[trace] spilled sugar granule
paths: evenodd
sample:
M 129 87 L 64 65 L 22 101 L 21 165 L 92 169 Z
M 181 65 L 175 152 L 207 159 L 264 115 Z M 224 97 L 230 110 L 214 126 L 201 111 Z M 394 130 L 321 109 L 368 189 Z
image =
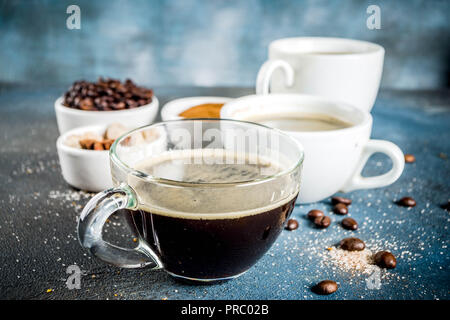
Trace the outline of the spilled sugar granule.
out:
M 373 257 L 373 253 L 370 249 L 365 249 L 361 251 L 347 251 L 336 247 L 328 248 L 324 254 L 324 264 L 330 264 L 335 266 L 344 271 L 349 272 L 355 275 L 367 274 L 371 274 L 375 271 L 381 269 L 374 264 Z
M 55 190 L 51 190 L 49 193 L 48 197 L 52 199 L 59 199 L 67 201 L 77 201 L 90 198 L 93 194 L 94 193 L 90 193 L 82 191 L 74 191 L 70 190 L 64 191 Z
M 77 213 L 81 211 L 84 205 L 80 204 L 79 201 L 85 202 L 92 197 L 94 193 L 85 192 L 80 190 L 81 191 L 69 190 L 63 191 L 55 190 L 51 190 L 48 195 L 49 199 L 53 199 L 56 200 L 61 201 L 63 205 L 67 208 L 74 208 Z

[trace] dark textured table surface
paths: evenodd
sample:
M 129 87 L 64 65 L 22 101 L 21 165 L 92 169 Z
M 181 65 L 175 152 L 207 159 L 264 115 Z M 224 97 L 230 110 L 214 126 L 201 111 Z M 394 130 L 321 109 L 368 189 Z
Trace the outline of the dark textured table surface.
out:
M 0 298 L 31 299 L 450 299 L 449 212 L 440 207 L 450 198 L 450 105 L 450 91 L 381 91 L 373 110 L 374 126 L 372 137 L 393 141 L 406 153 L 414 154 L 417 162 L 405 165 L 405 171 L 397 182 L 386 188 L 348 193 L 354 202 L 350 208 L 350 216 L 359 221 L 360 228 L 355 232 L 345 230 L 338 224 L 342 217 L 331 213 L 332 225 L 326 230 L 315 229 L 303 216 L 312 208 L 318 208 L 329 212 L 331 208 L 329 200 L 311 205 L 297 205 L 292 216 L 300 221 L 300 228 L 294 231 L 284 231 L 271 249 L 250 271 L 235 280 L 211 285 L 190 285 L 178 282 L 162 271 L 152 271 L 147 269 L 127 270 L 109 266 L 89 256 L 79 245 L 75 233 L 77 216 L 91 195 L 74 190 L 65 183 L 61 175 L 55 145 L 58 134 L 52 102 L 64 91 L 64 87 L 44 88 L 0 85 L 0 244 Z M 385 272 L 348 270 L 334 260 L 327 249 L 351 234 L 363 239 L 370 250 L 388 249 L 397 256 L 398 268 Z M 236 97 L 251 93 L 250 89 L 228 88 L 156 88 L 155 92 L 162 105 L 170 99 L 183 96 L 212 95 Z M 107 239 L 132 246 L 132 236 L 124 225 L 121 215 L 112 216 L 104 231 Z M 327 278 L 335 280 L 341 285 L 337 293 L 325 297 L 316 295 L 309 289 L 314 283 Z M 369 162 L 363 174 L 370 175 L 387 171 L 391 164 L 384 156 L 374 155 Z M 83 272 L 80 289 L 69 290 L 66 286 L 67 266 L 77 264 Z M 406 194 L 417 199 L 417 206 L 411 209 L 399 207 L 393 202 Z

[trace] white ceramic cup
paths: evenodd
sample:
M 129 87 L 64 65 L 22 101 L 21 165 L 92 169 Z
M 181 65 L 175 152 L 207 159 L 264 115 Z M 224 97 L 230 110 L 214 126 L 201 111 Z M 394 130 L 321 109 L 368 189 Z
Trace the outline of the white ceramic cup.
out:
M 370 111 L 374 104 L 378 91 L 382 73 L 385 49 L 379 45 L 363 41 L 338 38 L 306 37 L 286 38 L 277 40 L 269 44 L 269 60 L 262 65 L 257 76 L 256 89 L 256 94 L 268 94 L 269 90 L 273 93 L 301 93 L 315 95 L 346 102 L 362 110 Z
M 297 131 L 286 131 L 303 145 L 305 152 L 305 157 L 299 199 L 299 203 L 309 203 L 322 200 L 340 191 L 347 192 L 360 189 L 366 189 L 382 187 L 392 184 L 399 178 L 404 168 L 404 155 L 398 146 L 388 141 L 370 139 L 372 124 L 372 117 L 369 112 L 357 108 L 348 104 L 337 102 L 321 97 L 297 94 L 273 94 L 269 95 L 252 95 L 236 99 L 224 105 L 221 111 L 221 118 L 244 120 L 251 120 L 252 117 L 264 115 L 268 118 L 272 115 L 278 118 L 284 114 L 300 113 L 330 116 L 352 124 L 350 127 L 338 130 L 301 132 Z M 393 166 L 387 173 L 371 177 L 362 177 L 361 172 L 370 156 L 376 152 L 384 153 L 392 160 Z

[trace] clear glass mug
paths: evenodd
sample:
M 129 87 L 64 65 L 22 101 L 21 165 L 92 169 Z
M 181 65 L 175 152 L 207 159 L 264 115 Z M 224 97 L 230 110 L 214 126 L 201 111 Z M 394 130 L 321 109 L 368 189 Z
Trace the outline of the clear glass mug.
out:
M 301 170 L 304 156 L 301 144 L 281 131 L 253 123 L 234 120 L 194 119 L 169 121 L 133 130 L 116 140 L 110 149 L 110 159 L 114 188 L 101 192 L 92 198 L 82 211 L 78 225 L 78 234 L 81 245 L 103 261 L 120 267 L 135 268 L 150 266 L 156 269 L 162 268 L 173 276 L 190 280 L 209 281 L 230 279 L 241 275 L 257 262 L 271 246 L 281 232 L 292 211 L 299 191 Z M 115 211 L 127 210 L 127 222 L 138 239 L 137 245 L 134 249 L 122 248 L 102 240 L 102 228 L 106 221 Z

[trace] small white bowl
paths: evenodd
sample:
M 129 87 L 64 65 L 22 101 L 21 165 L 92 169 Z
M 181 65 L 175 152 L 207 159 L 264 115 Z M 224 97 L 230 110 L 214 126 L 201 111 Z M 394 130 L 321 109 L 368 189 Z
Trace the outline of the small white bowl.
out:
M 98 125 L 108 125 L 112 123 L 118 122 L 130 128 L 130 129 L 139 127 L 150 124 L 155 120 L 158 110 L 159 102 L 156 96 L 153 96 L 151 103 L 132 109 L 109 111 L 86 111 L 67 107 L 62 104 L 63 100 L 63 97 L 59 97 L 55 102 L 55 109 L 58 127 L 60 134 L 63 134 L 72 129 L 85 126 Z
M 183 119 L 184 118 L 179 116 L 180 113 L 194 106 L 207 103 L 226 103 L 234 99 L 231 98 L 212 96 L 200 96 L 196 97 L 191 97 L 176 99 L 169 102 L 164 105 L 161 111 L 161 116 L 163 121 Z
M 84 133 L 91 132 L 103 136 L 108 126 L 106 125 L 97 125 L 95 126 L 88 126 L 76 128 L 66 132 L 57 139 L 56 146 L 62 173 L 64 180 L 73 187 L 86 191 L 97 192 L 113 187 L 112 174 L 111 176 L 109 150 L 102 151 L 81 149 L 69 146 L 65 143 L 68 138 L 73 135 L 81 135 Z M 159 153 L 163 151 L 167 143 L 166 135 L 163 128 L 156 128 L 158 131 L 158 137 L 154 140 L 146 143 L 145 147 L 140 146 L 132 147 L 124 154 L 122 159 L 130 166 L 144 157 L 148 157 L 155 153 Z
M 103 135 L 108 125 L 99 125 L 95 126 L 86 126 L 70 130 L 63 134 L 57 139 L 56 146 L 63 177 L 67 183 L 76 188 L 87 191 L 96 192 L 113 187 L 110 168 L 109 151 L 107 150 L 102 151 L 79 149 L 66 145 L 65 142 L 68 137 L 72 135 L 79 135 L 88 132 L 94 132 Z

